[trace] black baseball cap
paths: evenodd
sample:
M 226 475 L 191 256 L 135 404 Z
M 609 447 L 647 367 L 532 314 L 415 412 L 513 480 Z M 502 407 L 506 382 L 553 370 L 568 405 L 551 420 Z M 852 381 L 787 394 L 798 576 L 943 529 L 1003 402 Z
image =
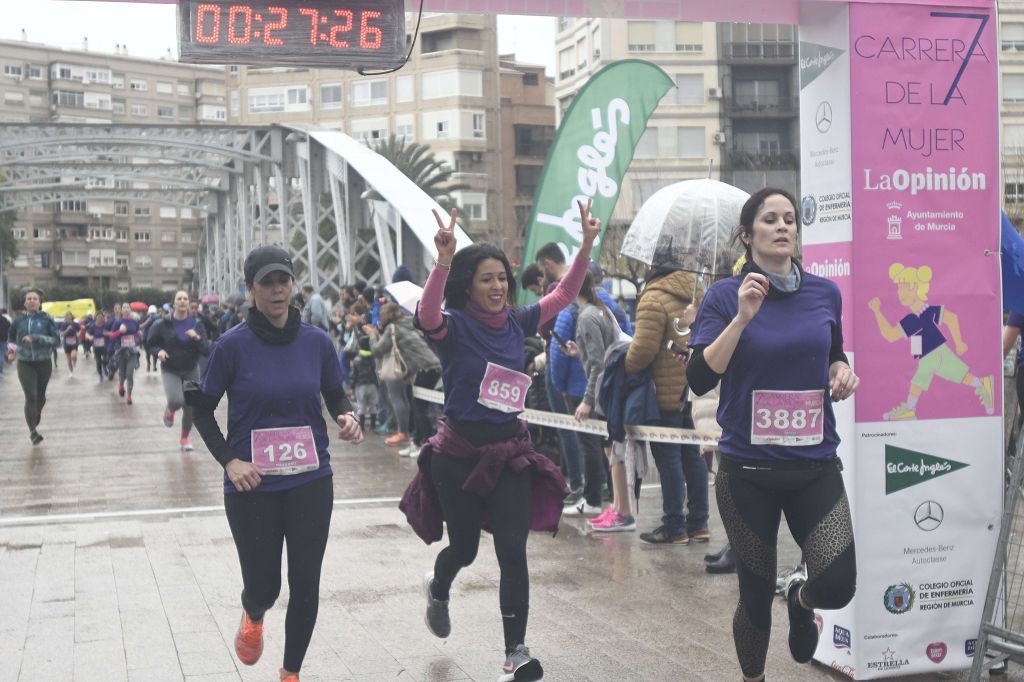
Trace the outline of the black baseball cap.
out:
M 247 285 L 263 280 L 267 275 L 277 271 L 284 272 L 294 279 L 293 265 L 292 260 L 285 250 L 277 246 L 261 246 L 252 250 L 248 255 L 244 264 L 244 275 Z

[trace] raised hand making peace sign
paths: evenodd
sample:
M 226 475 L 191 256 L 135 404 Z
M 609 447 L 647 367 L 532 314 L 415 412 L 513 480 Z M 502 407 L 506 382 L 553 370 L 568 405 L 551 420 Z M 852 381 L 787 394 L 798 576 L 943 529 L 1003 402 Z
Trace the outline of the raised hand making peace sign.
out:
M 581 218 L 582 236 L 581 251 L 589 254 L 601 230 L 601 221 L 590 216 L 590 212 L 592 200 L 588 199 L 585 207 L 581 201 L 577 200 Z
M 446 227 L 443 219 L 436 209 L 432 210 L 438 226 L 438 230 L 434 237 L 434 243 L 438 253 L 437 257 L 437 261 L 442 267 L 450 266 L 451 262 L 456 250 L 456 243 L 455 232 L 457 213 L 457 209 L 453 207 L 450 214 L 450 222 Z

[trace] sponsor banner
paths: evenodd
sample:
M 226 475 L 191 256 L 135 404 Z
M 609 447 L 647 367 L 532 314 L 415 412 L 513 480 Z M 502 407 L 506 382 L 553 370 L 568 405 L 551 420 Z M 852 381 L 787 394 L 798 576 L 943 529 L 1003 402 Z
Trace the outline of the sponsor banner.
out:
M 659 66 L 641 60 L 624 60 L 610 64 L 591 77 L 575 96 L 560 125 L 544 165 L 530 221 L 527 225 L 522 263 L 532 262 L 537 249 L 548 242 L 558 243 L 570 262 L 579 250 L 582 234 L 577 203 L 592 202 L 590 215 L 602 221 L 602 232 L 607 225 L 620 192 L 622 180 L 649 119 L 662 97 L 676 84 Z M 524 289 L 519 290 L 519 305 L 524 304 L 532 295 Z M 602 247 L 598 239 L 591 255 L 596 257 Z
M 853 283 L 852 268 L 852 242 L 836 242 L 834 243 L 818 243 L 804 246 L 802 263 L 806 272 L 830 279 L 838 285 L 842 298 L 843 307 L 842 316 L 842 327 L 844 339 L 844 347 L 848 352 L 853 350 L 855 309 L 852 294 Z

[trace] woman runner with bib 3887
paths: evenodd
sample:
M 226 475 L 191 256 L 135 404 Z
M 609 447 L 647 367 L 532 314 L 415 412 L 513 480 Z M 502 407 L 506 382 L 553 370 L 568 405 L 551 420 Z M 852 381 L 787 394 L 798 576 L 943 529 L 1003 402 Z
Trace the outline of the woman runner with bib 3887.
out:
M 300 311 L 290 306 L 294 280 L 292 261 L 281 247 L 261 246 L 249 253 L 244 265 L 245 279 L 253 304 L 246 321 L 227 332 L 214 344 L 200 390 L 187 392 L 196 427 L 210 452 L 225 469 L 225 510 L 239 557 L 243 581 L 241 622 L 235 637 L 235 653 L 245 665 L 254 665 L 262 654 L 264 617 L 280 593 L 282 544 L 287 543 L 289 599 L 285 620 L 284 657 L 279 679 L 296 682 L 317 619 L 321 568 L 326 547 L 333 504 L 332 472 L 328 450 L 328 435 L 320 400 L 322 394 L 329 413 L 341 428 L 340 439 L 359 444 L 363 435 L 344 392 L 339 364 L 331 340 L 323 330 L 300 322 Z M 223 394 L 228 393 L 228 432 L 226 440 L 213 414 Z
M 534 305 L 514 309 L 515 282 L 507 255 L 490 244 L 474 244 L 455 253 L 455 209 L 447 226 L 435 210 L 438 227 L 434 240 L 438 255 L 423 292 L 415 322 L 440 354 L 445 391 L 444 418 L 419 455 L 419 470 L 400 504 L 414 530 L 428 543 L 442 539 L 442 520 L 447 524 L 449 545 L 438 554 L 433 570 L 423 578 L 427 627 L 436 637 L 448 637 L 451 627 L 448 609 L 450 588 L 459 570 L 474 563 L 482 529 L 492 532 L 500 573 L 499 601 L 502 618 L 506 659 L 498 679 L 505 682 L 543 679 L 542 667 L 525 646 L 529 598 L 529 583 L 526 548 L 529 530 L 556 530 L 567 488 L 561 473 L 550 460 L 535 451 L 525 422 L 519 420 L 531 378 L 524 374 L 524 336 L 535 336 L 539 324 L 552 319 L 578 295 L 590 261 L 589 256 L 600 229 L 600 221 L 589 217 L 590 204 L 581 205 L 582 242 L 571 268 L 554 291 Z M 442 314 L 442 296 L 448 309 Z
M 807 581 L 794 577 L 786 587 L 789 621 L 789 649 L 798 663 L 811 661 L 819 636 L 812 609 L 841 609 L 854 597 L 856 573 L 851 517 L 837 453 L 839 439 L 831 403 L 851 397 L 859 383 L 843 351 L 841 295 L 835 282 L 804 272 L 794 256 L 797 246 L 799 212 L 792 197 L 782 190 L 767 188 L 752 195 L 742 208 L 738 237 L 746 249 L 747 263 L 740 274 L 710 286 L 693 326 L 692 352 L 686 372 L 690 388 L 701 396 L 721 381 L 719 410 L 721 462 L 715 485 L 718 507 L 736 559 L 740 598 L 733 620 L 735 647 L 745 681 L 763 680 L 771 625 L 771 607 L 775 591 L 777 534 L 782 512 L 807 561 Z

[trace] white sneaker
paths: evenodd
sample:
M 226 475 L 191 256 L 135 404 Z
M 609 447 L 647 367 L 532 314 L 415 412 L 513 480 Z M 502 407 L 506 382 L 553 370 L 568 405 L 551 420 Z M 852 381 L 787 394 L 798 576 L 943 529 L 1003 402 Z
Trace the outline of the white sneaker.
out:
M 410 442 L 409 444 L 405 446 L 399 450 L 400 457 L 415 458 L 419 455 L 419 448 Z
M 576 505 L 570 506 L 565 506 L 563 509 L 563 515 L 572 516 L 595 516 L 601 513 L 604 509 L 600 506 L 595 506 L 589 505 L 586 501 L 581 499 Z

